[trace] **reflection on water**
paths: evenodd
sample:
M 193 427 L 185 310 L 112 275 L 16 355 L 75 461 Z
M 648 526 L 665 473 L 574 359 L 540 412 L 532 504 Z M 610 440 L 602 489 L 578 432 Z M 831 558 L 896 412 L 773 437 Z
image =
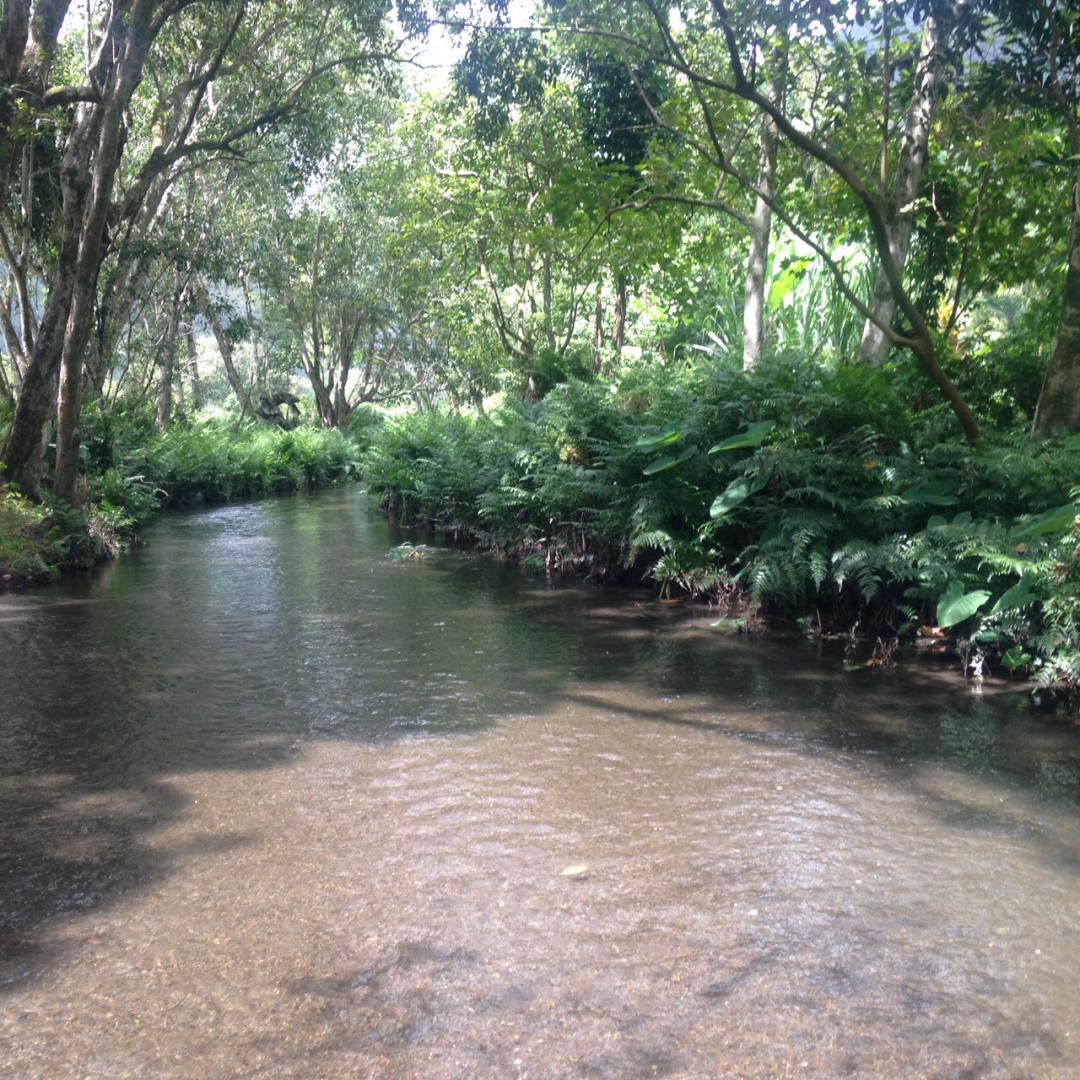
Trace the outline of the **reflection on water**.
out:
M 400 537 L 351 491 L 163 518 L 143 552 L 50 591 L 0 599 L 0 638 L 7 674 L 0 710 L 0 1076 L 1073 1076 L 1080 1073 L 1076 963 L 1080 941 L 1080 738 L 1003 694 L 973 698 L 937 671 L 845 673 L 808 643 L 745 642 L 709 635 L 708 616 L 596 590 L 551 587 L 486 559 L 448 551 L 414 561 L 387 556 Z

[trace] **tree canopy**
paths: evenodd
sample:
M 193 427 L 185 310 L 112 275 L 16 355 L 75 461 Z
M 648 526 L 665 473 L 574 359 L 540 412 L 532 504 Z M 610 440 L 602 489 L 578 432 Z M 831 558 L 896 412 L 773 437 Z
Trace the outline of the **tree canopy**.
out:
M 269 0 L 99 0 L 77 10 L 55 0 L 15 0 L 3 13 L 0 209 L 5 301 L 0 310 L 4 477 L 26 492 L 77 501 L 82 411 L 153 406 L 159 426 L 206 406 L 279 423 L 301 413 L 328 427 L 342 426 L 359 405 L 478 408 L 496 392 L 533 401 L 566 379 L 596 379 L 628 362 L 664 363 L 690 348 L 753 366 L 794 348 L 828 365 L 916 366 L 927 380 L 926 403 L 945 402 L 972 444 L 993 421 L 963 387 L 989 347 L 1012 357 L 997 373 L 1015 389 L 1010 415 L 1040 435 L 1080 430 L 1080 217 L 1079 22 L 1065 0 L 862 0 L 851 7 L 812 0 L 709 0 L 672 7 L 646 0 L 519 5 L 274 3 Z M 426 77 L 427 32 L 455 57 L 448 80 Z

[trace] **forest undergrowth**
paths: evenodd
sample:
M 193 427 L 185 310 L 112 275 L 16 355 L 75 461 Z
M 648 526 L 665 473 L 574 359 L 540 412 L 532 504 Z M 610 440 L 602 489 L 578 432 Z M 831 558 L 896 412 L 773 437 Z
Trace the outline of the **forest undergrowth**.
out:
M 1037 686 L 1075 694 L 1080 677 L 1080 438 L 1032 441 L 1025 420 L 1004 414 L 975 449 L 955 433 L 943 407 L 912 409 L 913 389 L 894 373 L 853 366 L 830 368 L 778 360 L 749 373 L 690 363 L 626 369 L 616 381 L 562 383 L 537 404 L 509 403 L 491 416 L 420 413 L 365 429 L 361 471 L 368 488 L 389 512 L 405 522 L 427 521 L 457 539 L 525 560 L 536 568 L 571 569 L 599 581 L 650 579 L 662 595 L 689 595 L 720 606 L 723 627 L 741 628 L 756 620 L 793 624 L 807 633 L 861 633 L 960 654 L 975 676 L 991 670 L 1031 675 Z
M 91 417 L 84 446 L 85 465 L 78 508 L 47 497 L 40 503 L 27 500 L 10 488 L 0 488 L 0 590 L 53 580 L 61 571 L 90 568 L 138 541 L 140 526 L 157 510 L 320 489 L 357 476 L 358 456 L 355 444 L 339 431 L 306 426 L 289 431 L 225 420 L 174 424 L 163 432 L 155 432 L 150 417 L 114 413 Z

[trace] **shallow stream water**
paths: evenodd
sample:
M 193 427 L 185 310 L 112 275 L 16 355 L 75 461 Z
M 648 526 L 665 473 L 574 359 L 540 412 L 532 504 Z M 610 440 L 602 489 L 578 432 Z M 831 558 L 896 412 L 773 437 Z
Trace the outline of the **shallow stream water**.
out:
M 587 587 L 557 587 L 481 556 L 442 551 L 415 560 L 390 557 L 399 536 L 352 490 L 161 518 L 148 546 L 95 574 L 0 602 L 0 1077 L 1080 1077 L 1080 732 L 1028 711 L 1021 696 L 972 693 L 938 668 L 844 673 L 838 655 L 806 643 L 719 638 L 707 612 Z

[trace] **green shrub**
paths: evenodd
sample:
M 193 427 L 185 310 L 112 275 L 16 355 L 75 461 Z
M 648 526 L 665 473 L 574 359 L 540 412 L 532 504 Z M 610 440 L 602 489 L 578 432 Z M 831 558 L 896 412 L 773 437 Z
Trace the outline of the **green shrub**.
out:
M 404 518 L 422 518 L 479 543 L 598 573 L 649 575 L 665 590 L 717 596 L 736 587 L 768 613 L 795 619 L 813 611 L 846 627 L 860 621 L 905 635 L 945 620 L 965 650 L 1015 669 L 1037 670 L 1046 685 L 1074 685 L 1080 639 L 1077 616 L 1075 535 L 1070 486 L 1080 471 L 1080 452 L 1054 442 L 1036 443 L 1019 426 L 992 433 L 977 451 L 939 425 L 938 410 L 911 410 L 888 372 L 774 360 L 748 376 L 731 364 L 717 366 L 691 361 L 627 369 L 615 384 L 573 381 L 558 385 L 536 405 L 511 404 L 489 418 L 430 413 L 394 420 L 373 431 L 361 463 L 364 480 L 385 505 Z M 1023 604 L 1001 602 L 1021 579 L 1031 586 Z M 1037 517 L 1058 507 L 1056 519 Z

